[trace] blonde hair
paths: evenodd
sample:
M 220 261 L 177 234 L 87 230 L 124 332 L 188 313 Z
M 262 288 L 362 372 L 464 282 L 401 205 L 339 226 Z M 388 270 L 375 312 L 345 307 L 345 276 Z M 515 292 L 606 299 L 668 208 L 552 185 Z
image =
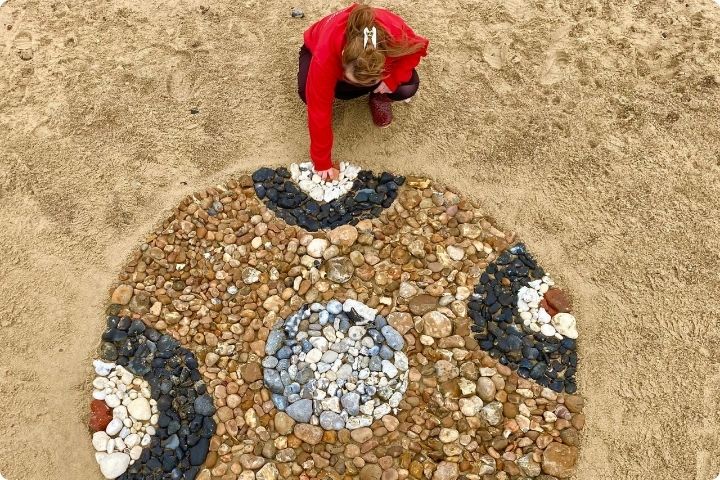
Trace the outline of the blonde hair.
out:
M 345 32 L 346 43 L 342 55 L 342 62 L 345 67 L 351 67 L 353 76 L 358 83 L 364 85 L 372 85 L 381 81 L 383 77 L 385 61 L 387 57 L 401 57 L 415 53 L 423 49 L 423 43 L 409 40 L 406 36 L 399 40 L 393 39 L 383 27 L 376 23 L 374 10 L 368 4 L 359 4 L 350 13 Z M 373 46 L 371 41 L 364 45 L 364 28 L 372 29 L 374 26 L 377 31 L 377 45 Z

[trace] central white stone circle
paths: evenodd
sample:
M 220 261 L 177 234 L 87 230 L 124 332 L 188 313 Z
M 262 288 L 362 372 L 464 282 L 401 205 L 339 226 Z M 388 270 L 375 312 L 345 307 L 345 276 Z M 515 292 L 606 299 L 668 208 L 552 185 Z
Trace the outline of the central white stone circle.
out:
M 408 359 L 403 350 L 405 343 L 403 337 L 376 310 L 356 300 L 349 299 L 342 303 L 334 299 L 326 304 L 313 303 L 278 323 L 271 331 L 266 343 L 266 356 L 263 360 L 265 386 L 272 392 L 272 400 L 278 409 L 285 412 L 297 422 L 319 425 L 326 430 L 355 429 L 371 425 L 374 420 L 396 411 L 408 384 Z

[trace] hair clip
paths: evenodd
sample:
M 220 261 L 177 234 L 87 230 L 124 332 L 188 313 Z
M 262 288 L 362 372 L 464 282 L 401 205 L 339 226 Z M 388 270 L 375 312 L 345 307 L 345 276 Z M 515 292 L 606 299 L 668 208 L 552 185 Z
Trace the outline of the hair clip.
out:
M 372 42 L 373 47 L 377 49 L 377 30 L 375 26 L 374 26 L 370 29 L 366 27 L 365 28 L 363 32 L 364 36 L 364 48 L 367 48 L 368 40 L 370 38 Z

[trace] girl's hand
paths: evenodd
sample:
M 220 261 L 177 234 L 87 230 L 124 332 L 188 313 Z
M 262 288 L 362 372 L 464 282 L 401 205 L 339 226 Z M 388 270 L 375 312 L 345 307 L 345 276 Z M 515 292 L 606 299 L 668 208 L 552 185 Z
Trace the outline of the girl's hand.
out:
M 385 94 L 393 93 L 392 92 L 385 83 L 384 81 L 380 83 L 380 84 L 374 91 L 374 93 Z
M 320 175 L 321 179 L 326 182 L 336 180 L 339 176 L 339 169 L 332 167 L 332 168 L 325 170 L 316 171 L 317 174 Z

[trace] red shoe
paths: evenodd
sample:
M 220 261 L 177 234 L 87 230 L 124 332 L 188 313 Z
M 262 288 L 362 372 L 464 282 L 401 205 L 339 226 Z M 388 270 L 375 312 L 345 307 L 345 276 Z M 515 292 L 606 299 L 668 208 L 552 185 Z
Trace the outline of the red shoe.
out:
M 373 121 L 376 126 L 380 128 L 387 128 L 391 123 L 393 118 L 392 109 L 392 100 L 384 94 L 369 93 L 369 105 Z

